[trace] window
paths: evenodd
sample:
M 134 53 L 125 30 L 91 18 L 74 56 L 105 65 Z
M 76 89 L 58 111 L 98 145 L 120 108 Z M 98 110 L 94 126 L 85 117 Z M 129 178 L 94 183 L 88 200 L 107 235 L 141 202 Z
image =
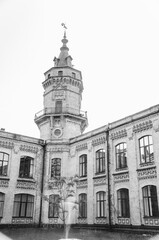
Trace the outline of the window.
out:
M 127 156 L 126 143 L 121 143 L 117 145 L 116 148 L 116 168 L 119 169 L 126 168 L 127 166 Z
M 8 164 L 9 159 L 9 155 L 3 152 L 0 152 L 0 175 L 3 176 L 7 176 Z
M 53 194 L 49 196 L 49 210 L 48 217 L 51 218 L 58 218 L 59 214 L 59 195 L 55 195 Z
M 139 139 L 140 155 L 140 163 L 142 164 L 152 162 L 154 158 L 153 147 L 152 136 L 145 136 Z
M 34 196 L 27 194 L 16 194 L 14 200 L 13 217 L 22 218 L 22 217 L 29 218 L 33 217 L 34 200 Z
M 158 207 L 157 193 L 156 186 L 151 185 L 147 185 L 149 186 L 146 186 L 142 188 L 143 198 L 144 214 L 145 217 L 155 217 L 159 216 Z
M 25 156 L 21 157 L 20 161 L 19 176 L 21 178 L 32 178 L 33 176 L 33 158 L 32 158 L 28 156 Z
M 5 194 L 0 192 L 0 218 L 4 217 L 3 216 L 3 214 L 4 202 Z
M 96 197 L 97 214 L 97 217 L 106 217 L 106 196 L 105 192 L 101 191 L 99 192 L 97 192 Z
M 105 153 L 104 149 L 101 149 L 97 151 L 96 154 L 96 173 L 101 173 L 105 172 Z
M 55 113 L 62 113 L 62 101 L 60 100 L 61 101 L 56 101 L 55 109 Z
M 117 195 L 118 211 L 118 217 L 130 218 L 128 217 L 130 217 L 129 202 L 129 190 L 127 189 L 122 188 L 124 189 L 120 189 L 117 191 Z
M 72 77 L 75 78 L 76 78 L 76 75 L 73 71 L 72 73 Z
M 83 193 L 79 195 L 79 217 L 82 218 L 87 218 L 87 195 L 84 193 Z
M 79 176 L 82 177 L 86 177 L 87 175 L 87 156 L 88 155 L 84 154 L 80 156 L 79 161 Z
M 54 158 L 53 160 L 52 158 L 51 165 L 51 178 L 59 178 L 61 175 L 61 159 L 59 158 Z
M 63 76 L 63 71 L 58 71 L 58 76 Z
M 48 74 L 48 78 L 50 78 L 50 74 Z

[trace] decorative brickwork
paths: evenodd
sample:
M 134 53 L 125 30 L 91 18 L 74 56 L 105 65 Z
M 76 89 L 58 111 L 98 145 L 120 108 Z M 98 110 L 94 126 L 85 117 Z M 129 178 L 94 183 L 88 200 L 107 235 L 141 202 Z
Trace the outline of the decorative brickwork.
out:
M 6 148 L 13 149 L 14 145 L 14 143 L 7 141 L 2 141 L 1 139 L 0 143 L 0 147 Z
M 130 218 L 118 218 L 118 224 L 123 225 L 130 225 L 131 223 Z
M 21 145 L 20 148 L 21 151 L 28 152 L 37 153 L 38 151 L 38 147 L 31 146 L 27 145 Z
M 69 148 L 65 147 L 59 147 L 53 148 L 49 147 L 47 150 L 50 152 L 69 152 Z
M 17 188 L 28 189 L 36 189 L 36 183 L 32 181 L 29 181 L 25 180 L 27 181 L 21 180 L 17 180 L 17 185 L 16 186 Z
M 0 179 L 0 187 L 8 187 L 9 183 L 9 179 Z
M 98 224 L 106 224 L 107 222 L 107 218 L 106 217 L 104 218 L 96 218 L 95 222 L 96 221 L 95 223 Z
M 129 172 L 128 171 L 126 172 L 121 172 L 115 173 L 113 174 L 114 178 L 114 182 L 124 182 L 129 181 Z
M 87 218 L 78 218 L 77 223 L 80 224 L 87 224 Z
M 49 224 L 58 224 L 59 219 L 57 218 L 49 218 Z
M 77 188 L 87 188 L 88 182 L 87 184 L 87 180 L 81 180 L 83 181 L 78 181 L 77 184 Z
M 137 124 L 133 126 L 133 132 L 135 133 L 145 131 L 152 128 L 153 126 L 152 121 L 150 120 L 148 121 L 147 121 Z
M 157 176 L 156 166 L 152 167 L 151 167 L 144 169 L 146 168 L 142 169 L 138 169 L 137 171 L 138 179 L 145 179 L 152 178 L 156 178 Z
M 12 223 L 15 224 L 32 224 L 33 223 L 33 219 L 31 218 L 12 218 Z
M 118 131 L 111 134 L 111 138 L 112 140 L 126 137 L 127 136 L 127 132 L 126 129 L 124 129 L 119 131 Z
M 144 219 L 144 223 L 145 225 L 154 226 L 159 226 L 159 219 L 155 218 L 154 219 L 152 218 L 146 218 Z
M 94 186 L 105 185 L 106 183 L 106 177 L 104 176 L 105 177 L 94 178 L 93 180 Z
M 84 150 L 88 148 L 87 143 L 84 143 L 76 146 L 76 151 L 80 151 Z
M 104 136 L 102 136 L 98 138 L 92 140 L 92 146 L 96 146 L 102 144 L 106 142 L 106 137 Z

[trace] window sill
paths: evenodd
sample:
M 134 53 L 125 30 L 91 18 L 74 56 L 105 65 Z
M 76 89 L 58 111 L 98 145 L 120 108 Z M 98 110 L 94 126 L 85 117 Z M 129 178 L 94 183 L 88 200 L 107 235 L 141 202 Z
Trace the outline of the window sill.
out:
M 1 180 L 9 180 L 11 179 L 7 176 L 2 176 L 1 174 L 0 179 Z
M 128 171 L 128 167 L 124 167 L 122 168 L 116 168 L 115 171 L 117 172 L 124 171 Z
M 34 182 L 35 184 L 35 180 L 32 178 L 18 178 L 17 181 L 31 182 Z
M 159 219 L 159 216 L 145 216 L 142 218 L 147 219 Z
M 154 166 L 155 164 L 154 160 L 153 162 L 142 163 L 141 162 L 139 166 L 142 168 L 145 167 Z
M 99 174 L 93 177 L 93 179 L 96 179 L 106 177 L 106 174 L 104 172 L 103 174 Z

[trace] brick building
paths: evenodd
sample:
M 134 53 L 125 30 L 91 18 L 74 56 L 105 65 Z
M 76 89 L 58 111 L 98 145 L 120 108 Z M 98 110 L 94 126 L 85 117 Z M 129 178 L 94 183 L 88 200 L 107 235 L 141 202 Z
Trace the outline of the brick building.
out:
M 158 146 L 159 142 L 159 104 L 150 108 L 99 128 L 87 133 L 83 133 L 87 125 L 87 113 L 81 110 L 81 104 L 83 88 L 82 75 L 80 71 L 73 68 L 72 61 L 67 44 L 66 33 L 64 33 L 60 50 L 59 58 L 54 57 L 54 66 L 44 73 L 45 79 L 43 83 L 44 93 L 44 104 L 43 109 L 35 115 L 35 121 L 40 131 L 40 139 L 20 135 L 7 132 L 3 129 L 0 130 L 0 224 L 31 224 L 35 225 L 46 224 L 59 224 L 61 223 L 56 210 L 56 206 L 51 206 L 50 202 L 44 200 L 43 196 L 48 196 L 48 199 L 56 198 L 49 186 L 53 185 L 55 175 L 68 177 L 77 174 L 79 175 L 79 181 L 76 187 L 76 197 L 80 203 L 77 211 L 74 211 L 72 218 L 71 223 L 81 225 L 109 227 L 139 227 L 143 226 L 149 228 L 159 226 L 159 212 L 158 208 L 159 190 L 159 168 L 158 164 L 159 150 Z

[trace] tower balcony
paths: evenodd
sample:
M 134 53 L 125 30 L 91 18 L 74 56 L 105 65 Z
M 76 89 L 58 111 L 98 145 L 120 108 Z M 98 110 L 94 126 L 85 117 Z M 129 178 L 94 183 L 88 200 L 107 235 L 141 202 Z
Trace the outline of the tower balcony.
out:
M 35 114 L 35 119 L 34 117 L 35 122 L 39 121 L 41 118 L 53 115 L 55 116 L 68 115 L 76 117 L 81 119 L 85 119 L 86 121 L 87 117 L 87 112 L 85 111 L 78 110 L 73 108 L 67 107 L 58 108 L 50 107 L 51 108 L 46 108 L 40 111 Z

